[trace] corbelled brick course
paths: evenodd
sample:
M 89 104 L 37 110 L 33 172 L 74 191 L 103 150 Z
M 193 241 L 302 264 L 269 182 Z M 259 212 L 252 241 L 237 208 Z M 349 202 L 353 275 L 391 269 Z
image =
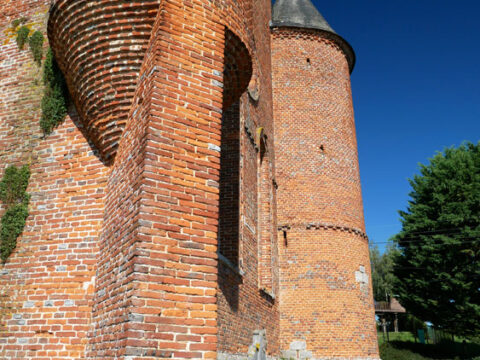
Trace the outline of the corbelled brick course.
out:
M 89 136 L 99 148 L 104 160 L 111 163 L 118 147 L 118 143 L 127 119 L 146 48 L 152 31 L 152 26 L 159 8 L 160 0 L 146 0 L 130 2 L 121 2 L 114 0 L 79 1 L 61 0 L 55 2 L 51 10 L 48 30 L 51 46 L 59 61 L 59 65 L 67 76 L 68 85 L 77 108 L 84 122 Z
M 8 165 L 29 164 L 32 174 L 27 191 L 32 195 L 26 227 L 14 252 L 0 270 L 0 357 L 7 359 L 245 359 L 265 354 L 270 360 L 290 353 L 313 359 L 336 358 L 378 358 L 374 330 L 367 241 L 364 229 L 348 64 L 343 53 L 331 38 L 314 31 L 270 29 L 271 5 L 269 0 L 70 0 L 6 1 L 0 4 L 0 98 L 0 176 Z M 65 121 L 46 137 L 39 128 L 40 104 L 43 93 L 42 73 L 28 50 L 18 50 L 11 22 L 24 16 L 30 29 L 43 31 L 65 75 L 73 101 Z

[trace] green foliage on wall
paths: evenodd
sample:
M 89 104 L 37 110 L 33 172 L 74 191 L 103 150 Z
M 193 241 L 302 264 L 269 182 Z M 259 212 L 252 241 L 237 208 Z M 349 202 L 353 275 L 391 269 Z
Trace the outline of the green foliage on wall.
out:
M 29 39 L 29 46 L 33 56 L 35 62 L 40 66 L 41 66 L 42 59 L 43 55 L 43 48 L 44 38 L 43 34 L 39 31 L 37 29 Z
M 12 205 L 16 203 L 23 202 L 28 195 L 25 192 L 28 185 L 30 174 L 28 166 L 23 166 L 20 170 L 14 166 L 11 166 L 6 168 L 4 176 L 0 184 L 0 200 L 7 206 Z
M 17 34 L 16 41 L 18 46 L 20 50 L 23 50 L 25 43 L 27 42 L 30 31 L 30 30 L 27 26 L 23 25 L 17 30 Z
M 12 21 L 12 27 L 15 31 L 18 27 L 18 26 L 22 25 L 26 23 L 27 23 L 28 19 L 27 17 L 23 17 L 16 19 Z
M 0 199 L 6 208 L 6 210 L 0 222 L 0 256 L 3 262 L 7 262 L 6 261 L 16 246 L 16 241 L 18 237 L 23 231 L 28 214 L 28 207 L 30 199 L 30 195 L 26 191 L 30 176 L 30 172 L 29 167 L 25 165 L 19 169 L 15 166 L 10 166 L 5 169 L 5 173 L 0 183 Z
M 12 21 L 12 27 L 15 31 L 20 24 L 21 24 L 21 20 L 19 19 L 14 19 L 16 20 Z
M 45 92 L 41 104 L 42 112 L 42 116 L 40 121 L 40 125 L 44 133 L 47 135 L 51 133 L 55 127 L 63 121 L 67 113 L 67 107 L 68 93 L 64 77 L 55 60 L 51 49 L 49 47 L 44 64 L 43 80 L 45 87 Z
M 44 37 L 41 31 L 36 31 L 29 37 L 31 31 L 28 26 L 24 25 L 28 20 L 27 18 L 23 17 L 12 22 L 12 28 L 17 34 L 16 41 L 18 46 L 20 50 L 23 50 L 26 43 L 28 42 L 29 46 L 35 62 L 40 66 L 42 61 L 43 55 L 43 49 Z M 22 26 L 18 28 L 21 24 Z

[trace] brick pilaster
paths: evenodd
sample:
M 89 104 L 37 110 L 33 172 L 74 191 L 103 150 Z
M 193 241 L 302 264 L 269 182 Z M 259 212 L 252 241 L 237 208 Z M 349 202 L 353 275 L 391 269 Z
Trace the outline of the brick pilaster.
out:
M 218 194 L 223 67 L 224 28 L 209 0 L 164 0 L 161 5 L 144 62 L 129 121 L 119 148 L 110 180 L 105 222 L 98 276 L 95 315 L 95 328 L 92 334 L 91 358 L 141 358 L 204 359 L 216 357 L 217 339 L 217 313 L 216 309 Z

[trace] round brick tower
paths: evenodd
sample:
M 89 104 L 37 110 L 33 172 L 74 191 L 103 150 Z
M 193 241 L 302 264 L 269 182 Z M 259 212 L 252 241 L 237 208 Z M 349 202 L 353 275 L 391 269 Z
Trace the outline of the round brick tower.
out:
M 355 62 L 355 55 L 350 45 L 331 28 L 310 0 L 277 0 L 273 8 L 272 31 L 272 52 L 276 171 L 278 186 L 278 224 L 279 228 L 281 344 L 284 357 L 299 359 L 378 359 L 378 352 L 370 274 L 368 242 L 365 232 L 350 78 Z

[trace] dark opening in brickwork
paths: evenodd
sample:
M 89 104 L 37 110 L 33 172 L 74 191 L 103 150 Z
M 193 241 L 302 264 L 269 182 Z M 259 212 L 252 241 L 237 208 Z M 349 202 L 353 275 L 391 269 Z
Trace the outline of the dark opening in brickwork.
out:
M 219 210 L 219 252 L 228 259 L 233 265 L 238 266 L 239 250 L 239 210 L 240 186 L 239 182 L 240 176 L 239 170 L 240 160 L 240 123 L 239 100 L 233 104 L 223 113 L 222 122 L 221 145 L 220 195 Z
M 224 66 L 224 82 L 223 105 L 223 109 L 228 109 L 233 103 L 239 99 L 242 94 L 246 90 L 252 76 L 253 69 L 252 60 L 248 50 L 244 43 L 233 32 L 226 28 L 225 33 Z

